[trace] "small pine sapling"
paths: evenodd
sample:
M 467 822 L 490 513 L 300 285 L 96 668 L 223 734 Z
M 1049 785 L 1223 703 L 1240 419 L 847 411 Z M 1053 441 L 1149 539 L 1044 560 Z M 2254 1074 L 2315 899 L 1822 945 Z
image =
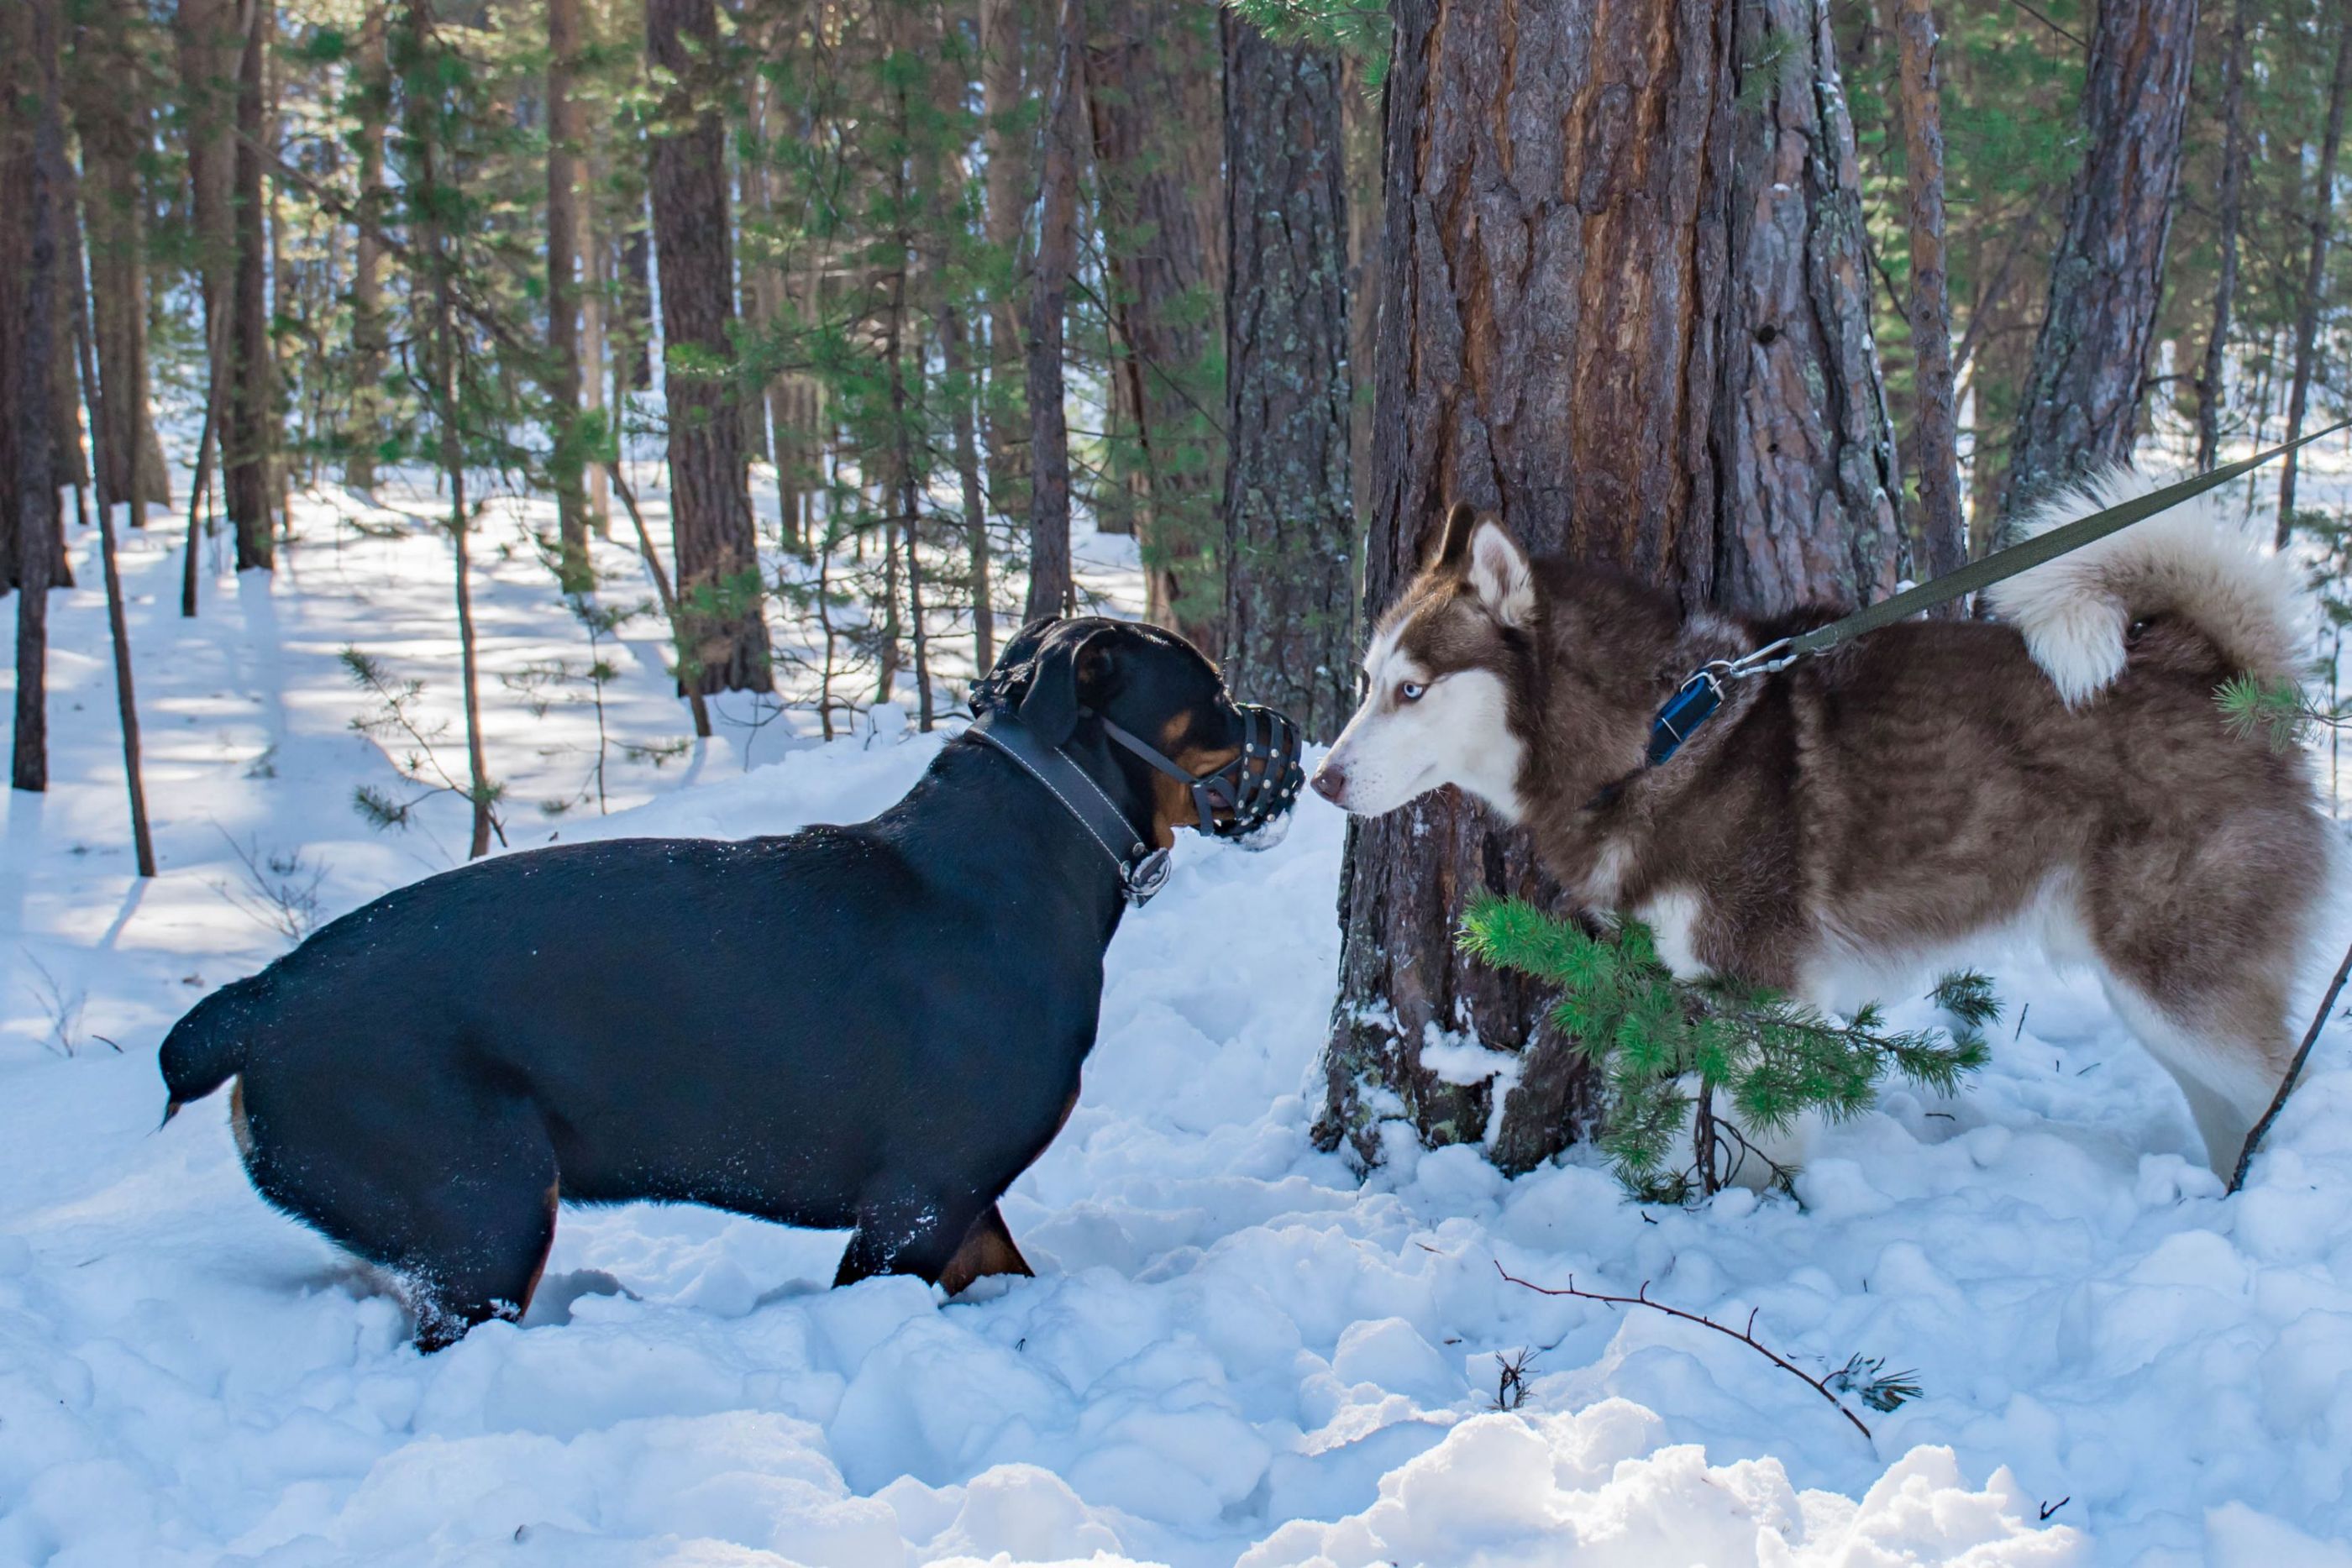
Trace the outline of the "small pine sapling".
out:
M 1878 1083 L 1890 1072 L 1946 1094 L 1988 1057 L 1981 1031 L 2000 1011 L 1988 979 L 1973 973 L 1947 976 L 1932 994 L 1952 1021 L 1950 1030 L 1889 1031 L 1874 1003 L 1843 1021 L 1771 990 L 1729 979 L 1680 980 L 1659 960 L 1653 933 L 1637 920 L 1591 930 L 1522 902 L 1489 896 L 1468 910 L 1459 941 L 1465 951 L 1491 964 L 1526 973 L 1561 988 L 1551 1019 L 1603 1076 L 1606 1109 L 1597 1142 L 1629 1190 L 1646 1200 L 1677 1202 L 1714 1193 L 1759 1161 L 1770 1185 L 1787 1189 L 1795 1173 L 1762 1154 L 1755 1137 L 1786 1131 L 1808 1111 L 1846 1120 L 1874 1104 Z M 1692 1161 L 1675 1169 L 1671 1154 L 1686 1124 L 1691 1128 Z
M 415 711 L 425 688 L 421 679 L 396 679 L 374 658 L 353 647 L 345 647 L 338 655 L 353 685 L 375 696 L 377 707 L 351 720 L 353 731 L 381 741 L 405 742 L 405 750 L 389 758 L 403 779 L 418 791 L 404 799 L 367 783 L 354 787 L 353 805 L 361 815 L 378 829 L 404 829 L 411 824 L 415 810 L 432 796 L 446 793 L 475 804 L 475 791 L 451 775 L 439 758 L 434 742 L 448 730 L 446 720 L 426 727 Z M 502 785 L 484 780 L 480 803 L 488 809 L 489 825 L 502 847 L 507 841 L 496 808 L 504 792 Z

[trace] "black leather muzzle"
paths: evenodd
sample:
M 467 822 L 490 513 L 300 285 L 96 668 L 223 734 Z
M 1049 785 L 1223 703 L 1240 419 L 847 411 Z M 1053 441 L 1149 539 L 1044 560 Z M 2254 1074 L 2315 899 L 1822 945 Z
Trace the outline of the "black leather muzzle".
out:
M 1249 836 L 1292 809 L 1305 778 L 1301 758 L 1302 737 L 1297 727 L 1279 711 L 1256 704 L 1235 704 L 1244 724 L 1241 753 L 1220 768 L 1193 775 L 1145 741 L 1106 717 L 1101 720 L 1107 736 L 1159 771 L 1185 784 L 1192 795 L 1199 830 L 1214 837 L 1233 839 Z

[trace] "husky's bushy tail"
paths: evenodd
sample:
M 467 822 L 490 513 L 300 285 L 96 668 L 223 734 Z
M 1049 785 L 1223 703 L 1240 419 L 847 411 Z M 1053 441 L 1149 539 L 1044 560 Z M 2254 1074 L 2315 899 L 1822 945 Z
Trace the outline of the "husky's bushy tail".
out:
M 2069 706 L 2080 705 L 2110 685 L 2125 670 L 2127 631 L 2133 622 L 2161 614 L 2176 615 L 2203 632 L 2232 668 L 2267 683 L 2299 680 L 2308 661 L 2310 604 L 2291 557 L 2265 552 L 2229 515 L 2216 493 L 2209 493 L 1986 590 L 1991 610 L 2022 632 L 2030 653 Z M 2158 482 L 2116 467 L 2092 476 L 2034 508 L 2018 531 L 2028 538 L 2154 490 Z

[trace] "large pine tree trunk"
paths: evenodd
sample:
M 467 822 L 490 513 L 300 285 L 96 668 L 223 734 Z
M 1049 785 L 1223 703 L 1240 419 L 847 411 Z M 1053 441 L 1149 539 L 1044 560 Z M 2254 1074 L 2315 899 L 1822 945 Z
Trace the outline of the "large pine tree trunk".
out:
M 713 0 L 648 0 L 646 12 L 650 58 L 676 81 L 660 115 L 670 133 L 653 137 L 650 183 L 660 269 L 672 515 L 681 596 L 691 640 L 680 680 L 703 692 L 772 689 L 770 653 L 743 449 L 740 413 L 732 377 L 688 366 L 732 366 L 733 283 L 729 221 L 729 175 L 720 115 L 694 90 L 718 39 Z
M 98 459 L 96 487 L 101 506 L 128 505 L 136 490 L 142 502 L 169 505 L 168 477 L 142 461 L 155 438 L 150 406 L 146 346 L 148 307 L 146 278 L 140 94 L 124 89 L 142 67 L 135 30 L 143 25 L 137 10 L 124 0 L 109 0 L 82 16 L 68 56 L 74 122 L 82 151 L 81 197 L 88 244 L 96 370 L 108 428 L 94 433 Z M 131 526 L 144 527 L 143 510 L 133 508 Z
M 2345 125 L 2347 90 L 2352 89 L 2352 15 L 2338 7 L 2337 36 L 2327 113 L 2309 220 L 2310 232 L 2304 284 L 2299 297 L 2294 368 L 2287 413 L 2286 441 L 2293 442 L 2302 436 L 2316 353 L 2318 324 L 2326 294 L 2326 267 L 2332 236 L 2334 184 Z M 2275 542 L 2282 550 L 2288 544 L 2294 522 L 2299 453 L 2290 452 L 2282 459 Z
M 1225 314 L 1224 665 L 1234 690 L 1288 711 L 1312 740 L 1332 740 L 1352 707 L 1359 548 L 1349 465 L 1350 421 L 1349 253 L 1339 60 L 1325 50 L 1276 45 L 1229 10 L 1222 17 L 1229 276 Z
M 1849 605 L 1888 586 L 1897 560 L 1893 451 L 1869 330 L 1853 152 L 1822 5 L 1800 0 L 1671 0 L 1629 10 L 1590 0 L 1398 0 L 1387 121 L 1375 458 L 1364 604 L 1376 614 L 1414 570 L 1452 501 L 1494 509 L 1534 549 L 1616 565 L 1670 590 L 1686 605 L 1773 612 L 1806 600 Z M 1564 1146 L 1589 1087 L 1574 1053 L 1540 1023 L 1541 993 L 1459 955 L 1453 936 L 1465 899 L 1480 888 L 1555 901 L 1521 836 L 1450 789 L 1353 830 L 1342 883 L 1343 960 L 1318 1141 L 1378 1158 L 1380 1121 L 1399 1116 L 1431 1144 L 1481 1139 L 1505 1168 L 1525 1168 Z M 1516 1086 L 1496 1113 L 1491 1083 L 1450 1084 L 1420 1061 L 1430 1033 L 1468 1033 L 1520 1057 Z
M 1115 391 L 1132 434 L 1139 479 L 1136 531 L 1145 567 L 1149 617 L 1213 650 L 1219 642 L 1217 588 L 1202 570 L 1215 528 L 1221 453 L 1209 413 L 1222 399 L 1205 368 L 1219 330 L 1223 216 L 1214 139 L 1174 130 L 1218 123 L 1213 13 L 1176 0 L 1091 0 L 1086 82 L 1118 346 Z
M 2159 304 L 2196 28 L 2198 0 L 2106 0 L 2097 7 L 2082 100 L 2081 120 L 2085 156 L 2070 194 L 2063 238 L 2052 265 L 2047 305 L 2035 346 L 2001 502 L 2004 520 L 2087 470 L 2129 460 Z
M 556 494 L 559 522 L 559 580 L 568 591 L 583 591 L 593 586 L 587 556 L 589 514 L 584 471 L 587 456 L 580 437 L 581 329 L 577 245 L 583 230 L 585 127 L 583 111 L 572 92 L 582 39 L 580 0 L 547 0 L 548 58 L 546 79 L 549 146 L 547 171 L 547 303 L 550 370 L 547 391 L 553 410 L 553 450 L 550 468 Z
M 269 242 L 263 151 L 268 133 L 266 41 L 269 31 L 266 12 L 275 0 L 239 0 L 240 55 L 236 99 L 234 165 L 234 308 L 222 447 L 223 496 L 236 538 L 236 569 L 271 570 L 275 561 L 272 516 L 278 498 L 274 470 L 277 423 L 274 352 L 269 329 Z

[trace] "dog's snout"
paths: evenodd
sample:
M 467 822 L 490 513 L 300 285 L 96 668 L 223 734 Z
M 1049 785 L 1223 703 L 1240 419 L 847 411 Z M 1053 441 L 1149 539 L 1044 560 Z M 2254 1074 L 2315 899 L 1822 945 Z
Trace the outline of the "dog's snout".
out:
M 1345 770 L 1329 760 L 1326 760 L 1315 772 L 1310 781 L 1312 787 L 1318 793 L 1335 805 L 1341 802 L 1348 783 Z

